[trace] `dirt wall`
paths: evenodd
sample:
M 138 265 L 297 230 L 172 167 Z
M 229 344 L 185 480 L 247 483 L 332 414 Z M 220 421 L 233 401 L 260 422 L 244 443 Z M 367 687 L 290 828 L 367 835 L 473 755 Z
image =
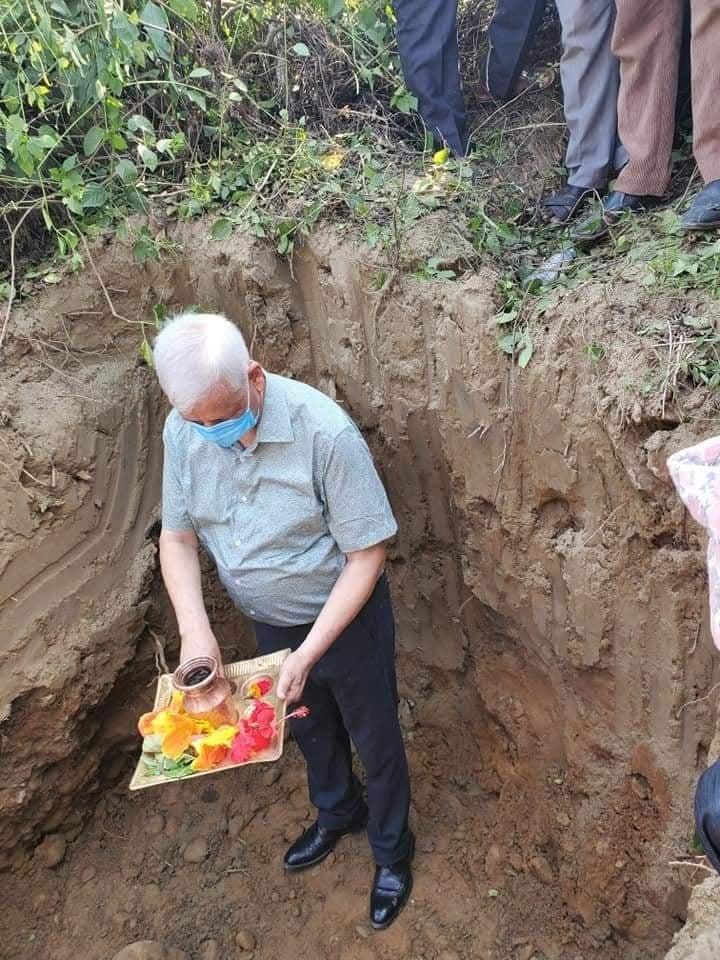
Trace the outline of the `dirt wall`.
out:
M 263 246 L 238 239 L 209 244 L 204 223 L 173 234 L 179 252 L 164 263 L 138 267 L 120 244 L 94 254 L 119 320 L 90 272 L 15 315 L 0 402 L 6 468 L 0 478 L 5 525 L 0 564 L 1 714 L 9 778 L 0 787 L 0 846 L 6 850 L 77 819 L 70 797 L 93 782 L 105 742 L 98 734 L 102 704 L 135 654 L 146 620 L 155 553 L 148 532 L 156 515 L 160 454 L 157 437 L 163 406 L 135 352 L 141 327 L 155 303 L 222 310 L 243 327 L 256 357 L 276 371 L 311 380 L 346 406 L 364 428 L 384 473 L 402 531 L 391 555 L 403 656 L 438 676 L 457 671 L 477 686 L 502 748 L 494 757 L 502 851 L 533 884 L 557 887 L 568 910 L 600 939 L 629 937 L 657 957 L 683 913 L 683 886 L 669 878 L 668 861 L 685 849 L 691 831 L 688 798 L 709 747 L 714 718 L 712 701 L 681 707 L 710 688 L 716 665 L 707 629 L 702 544 L 674 495 L 663 466 L 667 454 L 703 434 L 704 426 L 681 425 L 675 413 L 631 400 L 644 359 L 629 333 L 666 306 L 639 290 L 591 285 L 546 313 L 541 347 L 527 370 L 519 374 L 497 350 L 495 272 L 485 269 L 448 284 L 394 276 L 384 257 L 338 229 L 321 229 L 297 253 L 291 268 Z M 406 244 L 417 257 L 443 227 L 438 223 Z M 589 341 L 608 345 L 600 370 L 588 360 Z M 484 863 L 493 837 L 473 853 Z

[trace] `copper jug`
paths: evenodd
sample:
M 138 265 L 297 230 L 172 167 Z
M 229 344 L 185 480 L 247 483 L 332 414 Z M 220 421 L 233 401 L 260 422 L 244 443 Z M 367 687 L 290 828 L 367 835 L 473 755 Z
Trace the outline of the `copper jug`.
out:
M 198 720 L 206 720 L 215 728 L 226 724 L 235 725 L 238 721 L 238 712 L 232 699 L 237 686 L 220 674 L 218 661 L 211 657 L 197 657 L 180 664 L 173 675 L 172 680 L 173 687 L 183 694 L 184 708 L 189 715 Z

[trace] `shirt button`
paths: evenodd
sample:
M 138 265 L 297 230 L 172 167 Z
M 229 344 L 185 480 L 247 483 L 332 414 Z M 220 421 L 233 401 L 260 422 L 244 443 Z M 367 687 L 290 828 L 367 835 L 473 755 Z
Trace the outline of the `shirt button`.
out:
M 237 585 L 240 585 L 241 582 L 240 579 L 236 579 L 235 581 Z
M 241 541 L 240 540 L 236 540 L 235 542 L 235 546 L 238 547 L 242 546 L 241 545 Z
M 247 502 L 247 498 L 248 497 L 244 496 L 241 498 L 243 503 Z
M 255 616 L 255 612 L 254 610 L 250 610 L 250 614 L 251 616 Z

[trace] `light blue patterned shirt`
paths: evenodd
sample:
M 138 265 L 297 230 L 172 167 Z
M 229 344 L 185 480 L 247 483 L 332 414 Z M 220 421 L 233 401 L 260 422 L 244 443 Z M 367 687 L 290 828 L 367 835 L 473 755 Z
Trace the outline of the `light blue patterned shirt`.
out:
M 202 438 L 174 409 L 167 418 L 163 435 L 165 454 L 163 481 L 162 526 L 178 532 L 192 529 L 216 563 L 220 579 L 238 607 L 250 618 L 276 626 L 307 624 L 315 621 L 346 561 L 345 554 L 375 545 L 394 536 L 398 528 L 369 450 L 358 428 L 337 403 L 305 384 L 268 373 L 265 401 L 254 445 L 244 450 L 239 443 L 228 450 Z

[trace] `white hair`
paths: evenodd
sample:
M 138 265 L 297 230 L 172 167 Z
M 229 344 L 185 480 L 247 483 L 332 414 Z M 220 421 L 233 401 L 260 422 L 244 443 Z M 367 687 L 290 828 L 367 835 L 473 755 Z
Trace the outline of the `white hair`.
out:
M 160 384 L 172 405 L 182 413 L 190 410 L 219 386 L 237 392 L 248 387 L 249 352 L 241 332 L 232 322 L 220 315 L 187 312 L 172 317 L 162 328 L 154 342 L 153 353 L 155 367 Z

